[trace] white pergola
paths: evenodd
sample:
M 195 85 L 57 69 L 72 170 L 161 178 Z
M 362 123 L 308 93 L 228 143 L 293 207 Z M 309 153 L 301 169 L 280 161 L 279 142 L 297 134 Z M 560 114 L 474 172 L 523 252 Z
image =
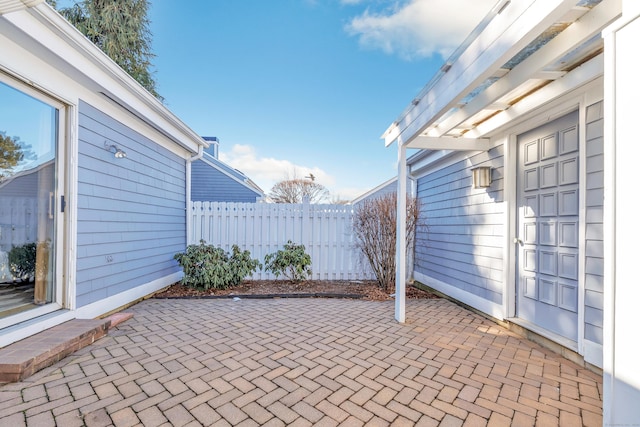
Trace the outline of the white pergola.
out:
M 603 74 L 603 42 L 600 36 L 602 30 L 621 13 L 621 0 L 543 0 L 499 0 L 494 8 L 428 84 L 383 135 L 386 147 L 397 142 L 398 155 L 397 256 L 395 317 L 398 322 L 405 322 L 406 254 L 406 215 L 407 149 L 486 151 L 498 144 L 493 138 L 498 130 L 566 93 L 591 81 Z

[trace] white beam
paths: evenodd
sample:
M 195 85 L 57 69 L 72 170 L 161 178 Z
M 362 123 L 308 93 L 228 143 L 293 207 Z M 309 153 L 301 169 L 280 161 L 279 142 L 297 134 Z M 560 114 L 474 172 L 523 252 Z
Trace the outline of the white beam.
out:
M 545 66 L 558 60 L 577 46 L 591 38 L 598 33 L 620 13 L 621 9 L 620 0 L 605 0 L 590 12 L 582 17 L 516 67 L 502 79 L 498 81 L 481 93 L 450 117 L 445 120 L 435 128 L 435 136 L 443 135 L 517 87 L 530 79 L 538 79 L 555 80 L 563 76 L 565 72 L 556 72 L 542 71 Z
M 395 288 L 395 318 L 399 323 L 404 323 L 406 319 L 406 309 L 405 305 L 406 291 L 406 233 L 407 177 L 406 147 L 399 140 L 398 145 L 398 171 L 397 194 L 396 225 L 396 265 Z
M 420 102 L 395 124 L 388 129 L 384 136 L 387 146 L 400 137 L 406 144 L 422 132 L 439 117 L 454 106 L 461 99 L 500 69 L 505 63 L 537 37 L 541 33 L 571 10 L 575 5 L 575 0 L 548 0 L 544 1 L 522 0 L 517 2 L 512 2 L 490 22 L 487 27 L 467 48 L 453 64 L 447 73 L 438 80 L 431 89 L 421 95 Z
M 527 97 L 522 100 L 507 110 L 503 111 L 481 124 L 471 131 L 466 134 L 470 137 L 474 137 L 479 138 L 486 135 L 526 114 L 575 89 L 595 79 L 603 74 L 603 58 L 601 54 L 573 70 L 562 78 L 553 82 Z
M 487 138 L 442 137 L 418 136 L 405 146 L 408 148 L 417 149 L 442 150 L 456 150 L 479 151 L 487 151 L 493 147 L 491 141 Z

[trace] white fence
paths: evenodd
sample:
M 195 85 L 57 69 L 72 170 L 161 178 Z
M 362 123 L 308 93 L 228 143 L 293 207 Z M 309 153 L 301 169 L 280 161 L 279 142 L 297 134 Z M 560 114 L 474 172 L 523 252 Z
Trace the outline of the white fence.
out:
M 13 247 L 36 241 L 38 226 L 37 218 L 38 206 L 38 200 L 34 197 L 2 196 L 0 204 L 0 283 L 14 281 L 13 277 L 10 273 L 8 259 L 8 253 Z
M 374 278 L 370 269 L 353 244 L 352 227 L 353 207 L 346 205 L 288 204 L 201 202 L 190 202 L 190 227 L 189 244 L 198 244 L 201 240 L 230 252 L 233 245 L 237 244 L 241 249 L 250 251 L 252 258 L 257 258 L 262 263 L 266 254 L 275 252 L 280 249 L 290 240 L 294 243 L 304 245 L 312 260 L 312 280 L 365 280 Z M 274 275 L 258 270 L 251 278 L 256 279 L 273 279 Z

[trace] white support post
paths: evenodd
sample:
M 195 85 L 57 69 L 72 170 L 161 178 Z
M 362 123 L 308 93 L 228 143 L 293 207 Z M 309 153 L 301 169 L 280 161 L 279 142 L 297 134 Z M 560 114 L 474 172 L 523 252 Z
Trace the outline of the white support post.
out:
M 406 148 L 402 143 L 401 137 L 398 140 L 398 166 L 397 189 L 396 232 L 396 273 L 395 282 L 396 286 L 395 303 L 395 318 L 399 323 L 404 323 L 406 318 L 405 308 L 406 288 L 406 222 L 407 176 L 406 153 Z
M 186 222 L 186 238 L 185 247 L 192 243 L 196 244 L 199 242 L 191 242 L 197 239 L 192 239 L 193 227 L 192 211 L 191 209 L 192 205 L 191 198 L 191 161 L 187 161 L 185 167 L 185 183 L 186 187 L 185 192 L 185 198 L 186 216 L 185 214 Z
M 636 0 L 627 0 L 623 2 L 623 17 L 604 33 L 605 47 L 605 133 L 604 156 L 605 162 L 604 253 L 603 380 L 603 425 L 637 425 L 640 420 L 640 373 L 638 367 L 638 356 L 640 352 L 637 321 L 640 292 L 637 282 L 638 270 L 637 243 L 640 239 L 640 231 L 636 221 L 637 201 L 633 195 L 638 193 L 633 178 L 637 172 L 637 160 L 640 155 L 640 148 L 637 143 L 638 130 L 635 109 L 640 92 L 640 86 L 634 68 L 637 60 L 634 56 L 640 36 L 640 3 Z

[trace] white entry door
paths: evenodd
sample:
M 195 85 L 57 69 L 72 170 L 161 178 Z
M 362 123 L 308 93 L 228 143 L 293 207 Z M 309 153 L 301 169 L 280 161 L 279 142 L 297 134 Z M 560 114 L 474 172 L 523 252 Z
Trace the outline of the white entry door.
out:
M 516 307 L 516 316 L 568 339 L 577 341 L 578 319 L 579 203 L 579 156 L 578 111 L 518 136 L 518 184 L 517 188 L 518 212 Z

